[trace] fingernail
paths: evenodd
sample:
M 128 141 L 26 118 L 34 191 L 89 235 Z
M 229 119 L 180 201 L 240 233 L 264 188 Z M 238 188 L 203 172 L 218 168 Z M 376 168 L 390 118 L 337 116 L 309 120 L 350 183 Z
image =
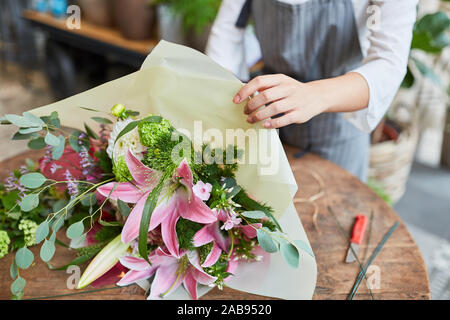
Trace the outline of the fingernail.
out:
M 244 110 L 244 113 L 248 115 L 249 113 L 250 115 L 250 113 L 246 107 Z
M 267 128 L 271 128 L 271 124 L 270 120 L 268 120 L 264 123 L 264 127 Z
M 251 116 L 247 118 L 247 122 L 252 123 L 254 122 L 253 117 L 251 117 Z
M 234 100 L 233 98 L 234 103 L 239 104 L 241 101 L 241 97 L 237 94 L 234 98 Z

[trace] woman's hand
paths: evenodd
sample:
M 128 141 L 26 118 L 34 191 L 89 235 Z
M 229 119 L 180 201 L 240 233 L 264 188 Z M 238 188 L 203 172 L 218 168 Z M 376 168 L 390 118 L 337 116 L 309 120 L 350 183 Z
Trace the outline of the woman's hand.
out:
M 350 73 L 341 77 L 331 79 L 302 83 L 283 74 L 259 76 L 248 83 L 235 95 L 233 102 L 238 104 L 253 96 L 256 92 L 260 93 L 248 101 L 244 111 L 248 115 L 247 122 L 252 123 L 264 121 L 264 128 L 279 128 L 294 123 L 302 123 L 306 122 L 315 116 L 324 112 L 344 112 L 357 110 L 367 107 L 369 98 L 369 88 L 364 78 L 356 73 Z M 281 114 L 278 118 L 270 119 Z

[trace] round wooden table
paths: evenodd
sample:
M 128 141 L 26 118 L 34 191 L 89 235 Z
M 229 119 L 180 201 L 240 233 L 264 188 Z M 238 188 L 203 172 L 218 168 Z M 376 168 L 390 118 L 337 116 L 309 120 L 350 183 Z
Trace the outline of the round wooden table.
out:
M 346 264 L 344 261 L 349 244 L 328 209 L 328 205 L 332 208 L 339 222 L 350 236 L 355 215 L 362 213 L 368 216 L 373 212 L 370 244 L 367 248 L 367 235 L 361 245 L 359 255 L 360 259 L 371 254 L 378 243 L 395 222 L 400 220 L 396 212 L 364 184 L 351 174 L 332 163 L 313 155 L 307 155 L 299 160 L 294 158 L 295 149 L 285 148 L 297 181 L 299 189 L 294 201 L 316 257 L 318 269 L 318 281 L 313 299 L 332 299 L 343 300 L 347 298 L 359 271 L 358 263 Z M 420 251 L 403 223 L 399 227 L 389 239 L 373 263 L 373 271 L 379 279 L 378 288 L 371 289 L 375 299 L 430 299 L 430 290 L 426 268 Z M 49 297 L 77 292 L 68 289 L 66 284 L 70 275 L 63 271 L 52 271 L 39 259 L 35 259 L 37 263 L 27 270 L 21 271 L 21 276 L 28 280 L 24 298 Z M 123 288 L 112 289 L 100 292 L 87 292 L 93 288 L 86 288 L 81 294 L 62 297 L 58 299 L 144 299 L 144 292 L 137 285 Z M 10 299 L 9 288 L 11 281 L 9 274 L 9 268 L 14 255 L 10 254 L 0 260 L 0 299 Z M 225 288 L 222 292 L 215 288 L 201 299 L 271 299 Z M 3 180 L 11 169 L 18 168 L 27 157 L 36 160 L 40 155 L 35 152 L 28 152 L 0 163 L 0 178 Z M 57 251 L 51 263 L 55 266 L 63 265 L 75 258 L 75 252 L 57 246 Z M 366 283 L 363 280 L 355 299 L 371 299 Z M 321 192 L 322 196 L 314 202 L 318 206 L 315 213 L 314 205 L 303 200 Z M 39 257 L 39 247 L 34 247 L 32 251 Z M 62 232 L 58 237 L 64 239 Z

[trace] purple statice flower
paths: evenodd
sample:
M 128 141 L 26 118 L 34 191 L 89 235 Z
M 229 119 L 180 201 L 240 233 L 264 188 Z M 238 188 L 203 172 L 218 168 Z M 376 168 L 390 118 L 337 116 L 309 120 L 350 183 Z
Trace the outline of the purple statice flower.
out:
M 78 195 L 78 184 L 75 182 L 73 177 L 69 170 L 66 170 L 65 174 L 64 175 L 67 183 L 67 187 L 69 195 L 72 197 L 74 197 Z
M 42 160 L 42 164 L 40 165 L 44 166 L 53 161 L 52 158 L 52 146 L 48 145 L 46 147 L 46 151 L 44 156 Z
M 8 192 L 17 191 L 19 192 L 18 195 L 21 200 L 25 195 L 26 189 L 20 182 L 19 178 L 17 178 L 14 172 L 11 172 L 9 176 L 5 179 L 5 187 Z
M 78 138 L 78 145 L 81 145 L 79 146 L 83 145 L 83 139 L 85 139 L 87 137 L 85 133 L 81 133 Z
M 63 168 L 55 163 L 52 163 L 51 167 L 50 168 L 50 172 L 53 174 L 55 174 L 56 171 L 60 169 L 61 169 Z
M 80 163 L 81 167 L 83 170 L 82 172 L 84 176 L 88 176 L 90 173 L 90 169 L 91 169 L 93 165 L 92 160 L 86 148 L 86 147 L 83 146 L 80 151 L 79 153 L 80 159 L 81 157 Z
M 99 134 L 100 132 L 100 139 L 99 139 L 101 144 L 103 145 L 107 145 L 108 143 L 109 137 L 108 130 L 105 125 L 106 124 L 100 124 L 100 129 L 101 127 Z
M 23 166 L 20 166 L 19 171 L 21 175 L 25 175 L 25 174 L 29 173 L 29 170 L 28 169 L 25 165 L 21 165 Z

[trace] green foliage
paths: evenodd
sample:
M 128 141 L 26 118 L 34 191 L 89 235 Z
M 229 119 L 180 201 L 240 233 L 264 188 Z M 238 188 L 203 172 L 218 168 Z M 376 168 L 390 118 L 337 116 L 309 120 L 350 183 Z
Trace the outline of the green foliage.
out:
M 258 242 L 261 248 L 265 251 L 271 253 L 277 252 L 278 251 L 278 247 L 274 240 L 273 240 L 267 232 L 262 229 L 258 229 L 257 232 L 257 236 Z
M 201 34 L 205 28 L 209 25 L 214 22 L 221 4 L 221 0 L 188 0 L 190 1 L 182 0 L 157 0 L 156 3 L 165 3 L 171 5 L 172 10 L 177 14 L 181 15 L 183 19 L 183 24 L 186 31 L 193 30 L 198 34 Z
M 197 250 L 199 254 L 200 260 L 200 264 L 203 264 L 210 253 L 214 245 L 213 241 L 202 246 L 197 248 Z
M 145 146 L 149 147 L 153 147 L 161 141 L 164 141 L 171 138 L 174 129 L 171 125 L 169 121 L 164 118 L 160 123 L 148 122 L 143 122 L 139 123 L 138 128 L 141 143 Z
M 102 173 L 106 175 L 114 173 L 113 172 L 113 166 L 112 162 L 107 153 L 106 150 L 103 149 L 95 153 L 95 157 L 99 160 L 98 163 L 98 165 L 102 171 Z
M 121 231 L 121 227 L 103 227 L 96 233 L 95 238 L 100 244 L 104 244 L 108 243 L 119 235 Z
M 33 172 L 34 173 L 29 173 L 24 175 L 20 177 L 20 183 L 24 186 L 31 189 L 35 189 L 41 187 L 46 181 L 47 180 L 41 173 Z
M 9 245 L 11 242 L 11 241 L 6 231 L 2 230 L 0 230 L 0 259 L 9 253 L 8 252 Z
M 30 267 L 34 259 L 34 255 L 33 254 L 27 247 L 21 247 L 16 253 L 15 257 L 15 261 L 18 267 L 22 269 L 26 269 Z
M 38 207 L 39 203 L 39 198 L 38 194 L 29 194 L 25 196 L 20 203 L 20 207 L 22 211 L 27 212 L 29 212 Z
M 420 50 L 430 54 L 436 55 L 441 53 L 443 49 L 447 47 L 450 43 L 450 38 L 448 34 L 450 27 L 450 18 L 443 12 L 439 11 L 432 14 L 427 14 L 417 21 L 414 27 L 411 48 L 412 49 Z M 425 77 L 429 78 L 438 85 L 440 85 L 440 79 L 434 72 L 432 67 L 428 66 L 423 62 L 417 59 L 410 58 L 411 62 L 415 65 L 418 71 Z M 406 75 L 402 83 L 402 88 L 411 88 L 415 82 L 415 78 L 412 70 L 408 67 Z
M 176 226 L 176 232 L 178 237 L 179 245 L 180 249 L 183 249 L 194 250 L 195 248 L 192 243 L 194 235 L 204 226 L 200 224 L 192 221 L 181 218 L 180 218 Z
M 38 226 L 36 222 L 31 220 L 26 219 L 22 219 L 19 224 L 18 229 L 22 231 L 24 235 L 24 238 L 25 246 L 32 246 L 36 244 L 35 238 L 35 234 L 37 230 Z
M 121 156 L 119 159 L 115 159 L 115 163 L 113 164 L 113 168 L 112 170 L 115 176 L 117 181 L 122 182 L 128 182 L 133 180 L 132 176 L 130 172 L 126 163 L 125 157 Z
M 215 283 L 221 291 L 222 290 L 224 285 L 225 285 L 225 281 L 224 281 L 227 277 L 231 275 L 231 273 L 227 272 L 228 266 L 228 257 L 224 252 L 220 257 L 216 264 L 210 267 L 204 268 L 204 271 L 212 276 L 216 277 L 217 279 Z
M 79 221 L 69 226 L 69 227 L 66 232 L 67 237 L 70 239 L 76 239 L 82 236 L 82 235 L 84 231 L 84 225 L 82 221 Z

